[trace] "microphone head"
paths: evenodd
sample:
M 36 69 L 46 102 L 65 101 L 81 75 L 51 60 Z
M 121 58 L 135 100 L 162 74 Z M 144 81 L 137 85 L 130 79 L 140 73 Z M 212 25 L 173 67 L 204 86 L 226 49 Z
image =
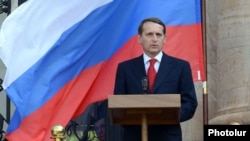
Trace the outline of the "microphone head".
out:
M 146 94 L 148 87 L 148 78 L 147 77 L 143 77 L 142 80 L 142 89 Z

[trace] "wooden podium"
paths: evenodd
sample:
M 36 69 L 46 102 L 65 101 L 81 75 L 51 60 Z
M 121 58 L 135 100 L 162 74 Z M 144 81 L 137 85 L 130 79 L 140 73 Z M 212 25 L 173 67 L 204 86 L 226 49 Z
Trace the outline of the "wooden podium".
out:
M 152 124 L 156 125 L 159 124 L 163 125 L 172 124 L 179 124 L 180 108 L 180 95 L 178 94 L 148 94 L 144 95 L 140 94 L 135 94 L 133 95 L 110 95 L 108 98 L 108 107 L 110 116 L 110 120 L 111 124 L 122 125 L 141 125 L 142 129 L 142 141 L 148 141 L 148 133 L 147 129 L 148 125 Z

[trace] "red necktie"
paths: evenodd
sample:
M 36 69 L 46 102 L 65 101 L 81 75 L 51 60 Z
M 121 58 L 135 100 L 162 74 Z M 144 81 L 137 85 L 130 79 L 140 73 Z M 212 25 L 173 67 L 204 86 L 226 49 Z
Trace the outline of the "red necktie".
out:
M 148 73 L 149 85 L 149 89 L 151 93 L 152 91 L 155 79 L 156 73 L 156 69 L 155 71 L 154 65 L 157 60 L 155 59 L 151 59 L 150 61 L 150 65 L 148 69 Z

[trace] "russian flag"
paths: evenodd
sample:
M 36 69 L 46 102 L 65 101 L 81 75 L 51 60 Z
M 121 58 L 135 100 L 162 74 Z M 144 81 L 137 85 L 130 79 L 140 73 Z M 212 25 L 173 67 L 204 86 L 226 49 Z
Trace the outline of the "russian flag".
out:
M 103 100 L 113 93 L 116 67 L 119 62 L 140 55 L 142 52 L 141 46 L 137 43 L 137 28 L 142 19 L 155 16 L 160 18 L 165 22 L 167 29 L 167 43 L 163 49 L 168 54 L 188 60 L 191 64 L 194 81 L 200 81 L 204 80 L 204 69 L 202 49 L 201 20 L 201 13 L 200 0 L 90 0 L 44 0 L 40 1 L 36 0 L 28 0 L 19 7 L 8 16 L 3 23 L 0 34 L 0 56 L 7 69 L 3 85 L 6 92 L 16 108 L 7 130 L 6 138 L 10 141 L 46 141 L 50 140 L 50 131 L 54 124 L 60 124 L 64 126 L 72 119 L 80 115 L 86 108 L 90 104 L 97 101 Z

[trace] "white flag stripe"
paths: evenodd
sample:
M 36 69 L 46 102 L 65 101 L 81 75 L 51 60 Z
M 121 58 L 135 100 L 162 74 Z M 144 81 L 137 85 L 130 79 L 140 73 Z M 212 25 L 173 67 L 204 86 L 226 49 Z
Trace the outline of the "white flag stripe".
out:
M 66 30 L 76 23 L 84 18 L 90 13 L 97 8 L 106 4 L 113 0 L 72 0 L 68 1 L 56 0 L 46 0 L 38 1 L 30 0 L 25 2 L 6 18 L 2 25 L 0 36 L 0 57 L 7 68 L 3 86 L 6 88 L 23 73 L 41 58 L 54 44 L 62 34 Z M 35 40 L 28 40 L 33 39 Z

